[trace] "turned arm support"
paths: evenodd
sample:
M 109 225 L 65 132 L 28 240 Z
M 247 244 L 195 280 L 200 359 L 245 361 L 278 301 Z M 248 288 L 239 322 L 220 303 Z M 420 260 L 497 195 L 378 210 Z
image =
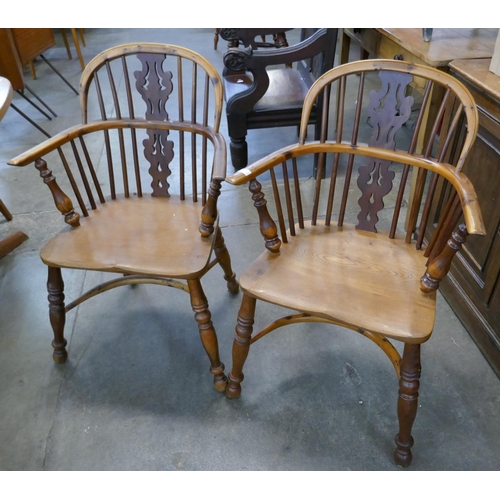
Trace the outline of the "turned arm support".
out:
M 223 137 L 220 133 L 213 133 L 214 156 L 211 182 L 208 191 L 207 200 L 202 210 L 201 216 L 201 220 L 199 228 L 202 237 L 207 237 L 214 232 L 214 224 L 218 217 L 217 200 L 220 194 L 221 184 L 226 175 L 227 159 L 227 150 L 225 141 Z
M 265 247 L 273 253 L 278 253 L 282 242 L 277 235 L 277 227 L 270 215 L 267 208 L 267 202 L 261 190 L 262 186 L 255 178 L 249 182 L 249 189 L 252 194 L 252 198 L 259 215 L 261 233 L 265 240 Z
M 80 224 L 79 220 L 80 216 L 74 209 L 71 199 L 63 192 L 56 182 L 56 178 L 52 175 L 52 171 L 47 168 L 47 164 L 42 158 L 35 160 L 35 167 L 39 171 L 44 183 L 48 186 L 51 192 L 57 208 L 61 213 L 64 216 L 65 222 L 73 227 L 78 227 Z
M 451 266 L 452 259 L 465 242 L 468 234 L 465 224 L 460 224 L 455 232 L 453 232 L 440 254 L 433 259 L 428 266 L 427 270 L 421 280 L 421 290 L 425 293 L 430 293 L 437 290 L 441 281 L 447 274 Z

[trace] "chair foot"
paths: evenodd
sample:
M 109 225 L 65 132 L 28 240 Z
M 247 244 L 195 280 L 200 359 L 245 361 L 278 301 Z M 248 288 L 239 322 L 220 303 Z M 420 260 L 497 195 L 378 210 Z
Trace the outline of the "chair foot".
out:
M 231 138 L 230 145 L 230 151 L 232 164 L 235 170 L 239 170 L 246 167 L 248 164 L 248 148 L 247 143 L 244 137 L 239 139 L 235 139 Z
M 211 369 L 211 373 L 215 374 L 214 375 L 214 388 L 219 392 L 225 392 L 228 382 L 228 380 L 224 372 L 225 367 L 222 363 L 220 367 L 220 371 L 216 374 L 214 369 Z
M 234 273 L 230 280 L 229 278 L 227 281 L 227 289 L 233 294 L 238 294 L 240 289 L 238 281 L 236 280 L 236 276 Z
M 411 464 L 412 460 L 412 455 L 411 448 L 414 442 L 412 438 L 408 443 L 404 443 L 399 440 L 399 434 L 397 434 L 395 440 L 397 447 L 394 453 L 394 458 L 396 465 L 405 468 Z
M 238 399 L 241 393 L 241 383 L 243 380 L 243 374 L 240 378 L 233 377 L 231 373 L 228 377 L 228 383 L 226 389 L 226 395 L 231 399 Z
M 65 350 L 65 346 L 68 344 L 67 343 L 66 339 L 61 343 L 57 343 L 54 341 L 52 342 L 52 346 L 54 350 L 53 355 L 53 360 L 58 364 L 64 364 L 68 358 L 68 354 L 66 348 Z

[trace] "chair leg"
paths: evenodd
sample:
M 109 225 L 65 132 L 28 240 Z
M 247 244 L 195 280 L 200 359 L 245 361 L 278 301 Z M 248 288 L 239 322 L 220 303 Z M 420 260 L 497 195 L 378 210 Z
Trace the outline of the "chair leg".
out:
M 233 271 L 231 265 L 231 261 L 230 256 L 225 244 L 221 229 L 217 228 L 216 240 L 215 242 L 214 249 L 220 265 L 224 272 L 224 278 L 227 282 L 227 287 L 230 292 L 234 294 L 238 293 L 239 289 L 239 285 L 236 279 L 236 275 Z
M 248 164 L 248 148 L 247 143 L 245 137 L 236 139 L 231 138 L 230 143 L 230 151 L 232 164 L 235 170 L 239 170 L 246 167 Z
M 217 391 L 224 392 L 227 384 L 227 378 L 224 372 L 225 367 L 221 362 L 219 357 L 218 342 L 215 330 L 212 322 L 207 300 L 202 288 L 201 283 L 199 279 L 187 280 L 191 301 L 192 308 L 195 313 L 195 318 L 198 324 L 200 336 L 203 346 L 210 360 L 211 366 L 210 370 L 214 377 L 214 386 Z
M 256 299 L 244 294 L 238 315 L 236 330 L 236 334 L 234 339 L 232 352 L 233 364 L 231 371 L 228 377 L 228 385 L 226 391 L 227 396 L 231 398 L 238 398 L 241 392 L 241 383 L 244 378 L 242 369 L 248 355 L 253 327 L 256 303 Z
M 67 358 L 67 353 L 66 348 L 67 342 L 64 336 L 65 316 L 66 316 L 64 300 L 64 283 L 62 277 L 61 268 L 48 266 L 48 279 L 47 284 L 49 307 L 49 313 L 50 321 L 54 334 L 54 338 L 52 345 L 54 349 L 53 358 L 56 363 L 64 363 Z
M 395 440 L 397 447 L 394 453 L 395 463 L 402 467 L 407 467 L 411 464 L 412 458 L 411 448 L 414 442 L 411 432 L 412 426 L 415 419 L 418 405 L 418 397 L 419 381 L 421 369 L 420 360 L 420 344 L 405 344 L 403 356 L 401 364 L 401 375 L 399 385 L 398 412 L 399 426 L 399 432 L 396 436 Z
M 215 28 L 214 37 L 214 50 L 218 50 L 217 49 L 219 38 L 220 28 Z
M 0 211 L 5 218 L 9 221 L 13 220 L 12 219 L 12 216 L 10 212 L 6 206 L 0 198 Z
M 61 28 L 60 30 L 67 53 L 69 61 L 70 60 L 72 60 L 72 55 L 70 50 L 68 41 L 67 36 L 65 30 L 65 28 Z

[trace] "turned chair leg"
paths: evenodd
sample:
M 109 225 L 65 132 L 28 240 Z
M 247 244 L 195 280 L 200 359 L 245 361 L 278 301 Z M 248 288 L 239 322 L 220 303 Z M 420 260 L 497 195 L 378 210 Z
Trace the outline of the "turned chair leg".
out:
M 405 344 L 403 356 L 401 363 L 401 375 L 399 385 L 398 412 L 399 426 L 399 432 L 396 436 L 395 440 L 397 447 L 394 453 L 395 463 L 402 467 L 407 467 L 411 464 L 412 458 L 411 448 L 414 442 L 411 431 L 416 415 L 418 404 L 418 397 L 419 381 L 421 369 L 420 360 L 420 344 Z
M 221 362 L 219 356 L 218 342 L 214 326 L 211 320 L 211 314 L 208 307 L 208 302 L 204 293 L 199 279 L 187 280 L 190 295 L 192 308 L 195 313 L 195 319 L 198 324 L 200 336 L 203 346 L 210 360 L 211 366 L 210 370 L 214 377 L 214 386 L 217 391 L 224 392 L 227 384 L 227 378 L 224 372 L 225 367 Z
M 216 240 L 215 242 L 214 249 L 220 265 L 224 272 L 224 278 L 227 282 L 227 287 L 230 292 L 236 294 L 239 290 L 239 285 L 236 279 L 236 275 L 233 271 L 231 265 L 231 261 L 230 256 L 225 244 L 221 229 L 217 228 Z
M 65 316 L 66 316 L 64 300 L 64 283 L 62 277 L 61 269 L 48 266 L 48 279 L 47 284 L 49 307 L 49 315 L 50 321 L 54 334 L 54 338 L 52 345 L 54 350 L 53 354 L 53 358 L 56 363 L 64 363 L 67 358 L 67 353 L 66 348 L 67 342 L 64 336 Z
M 241 138 L 231 138 L 230 143 L 230 151 L 232 164 L 235 170 L 239 170 L 246 167 L 248 164 L 248 146 L 245 137 Z
M 244 378 L 243 371 L 243 366 L 248 355 L 253 327 L 256 303 L 256 299 L 248 296 L 244 294 L 238 315 L 236 330 L 236 334 L 234 339 L 232 352 L 233 364 L 231 372 L 228 377 L 228 385 L 225 393 L 231 398 L 238 398 L 241 392 L 241 383 Z

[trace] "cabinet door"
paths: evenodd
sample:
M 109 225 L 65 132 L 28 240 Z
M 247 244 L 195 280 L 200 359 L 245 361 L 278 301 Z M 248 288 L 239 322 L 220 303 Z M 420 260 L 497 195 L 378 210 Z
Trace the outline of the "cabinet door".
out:
M 478 299 L 485 307 L 489 308 L 493 293 L 497 285 L 500 268 L 500 166 L 500 124 L 489 116 L 480 110 L 480 125 L 476 141 L 469 157 L 464 167 L 463 171 L 470 179 L 476 188 L 487 233 L 485 237 L 478 237 L 470 236 L 459 255 L 455 265 L 462 275 L 467 276 L 471 287 Z M 491 318 L 498 321 L 496 316 Z
M 448 275 L 441 285 L 440 290 L 496 372 L 500 377 L 500 122 L 486 111 L 479 107 L 480 125 L 476 141 L 463 169 L 474 185 L 478 196 L 487 233 L 485 237 L 470 235 L 460 251 L 455 257 Z M 449 195 L 449 185 L 444 181 L 439 187 L 438 195 L 431 212 L 430 224 L 435 225 Z

